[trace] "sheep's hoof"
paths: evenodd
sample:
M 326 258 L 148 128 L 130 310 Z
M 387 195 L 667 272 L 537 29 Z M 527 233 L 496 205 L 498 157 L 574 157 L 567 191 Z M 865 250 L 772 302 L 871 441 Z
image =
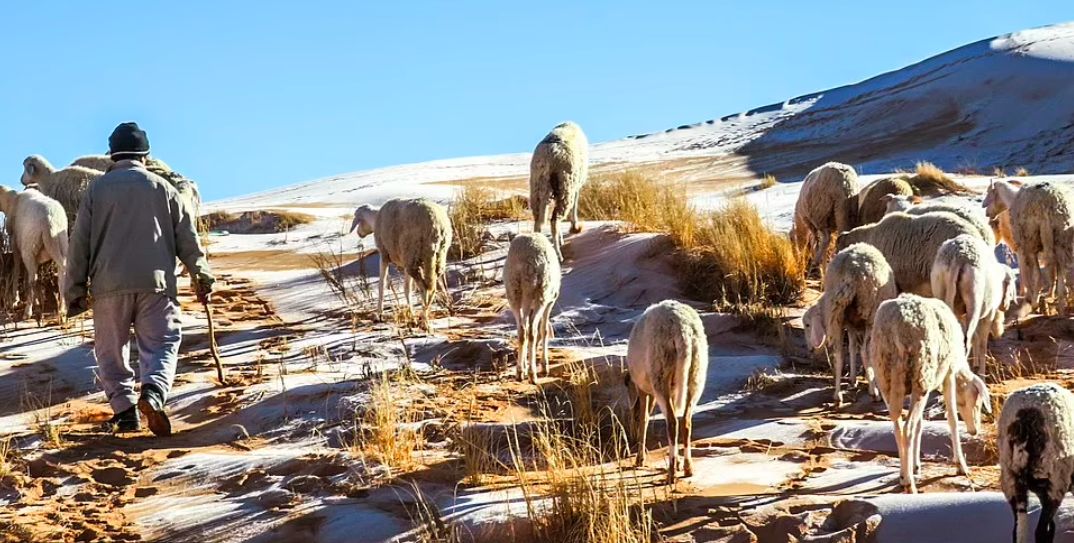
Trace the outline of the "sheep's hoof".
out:
M 576 234 L 581 233 L 583 229 L 581 225 L 572 225 L 569 230 L 570 235 L 571 234 Z
M 693 475 L 693 468 L 692 461 L 690 462 L 685 462 L 683 472 L 684 470 L 684 477 L 692 477 Z
M 637 468 L 641 468 L 645 466 L 646 460 L 644 456 L 639 455 L 636 459 L 635 462 L 635 467 Z

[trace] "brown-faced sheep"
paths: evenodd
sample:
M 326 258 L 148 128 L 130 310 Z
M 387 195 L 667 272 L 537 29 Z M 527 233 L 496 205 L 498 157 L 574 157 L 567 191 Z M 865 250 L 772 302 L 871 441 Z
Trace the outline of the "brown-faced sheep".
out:
M 70 166 L 58 170 L 41 155 L 31 155 L 23 161 L 24 171 L 21 178 L 22 185 L 26 187 L 36 186 L 44 195 L 60 203 L 66 213 L 69 225 L 73 223 L 83 196 L 90 183 L 103 175 L 100 171 L 79 166 Z
M 973 236 L 961 235 L 943 243 L 937 252 L 931 274 L 933 295 L 947 304 L 962 323 L 966 341 L 966 351 L 974 355 L 977 374 L 985 375 L 988 336 L 999 337 L 1004 333 L 1006 311 L 1014 304 L 1016 293 L 1016 276 L 1010 268 L 998 262 L 986 243 Z
M 931 270 L 936 252 L 942 243 L 961 234 L 979 235 L 977 229 L 956 215 L 946 212 L 927 213 L 922 215 L 914 215 L 898 212 L 889 214 L 878 223 L 862 226 L 841 234 L 836 247 L 841 250 L 855 243 L 863 242 L 874 246 L 880 251 L 894 271 L 899 292 L 910 292 L 931 297 Z
M 532 156 L 530 170 L 530 204 L 534 219 L 534 231 L 540 233 L 546 220 L 550 220 L 552 239 L 558 257 L 562 261 L 562 235 L 558 222 L 569 213 L 571 224 L 570 233 L 581 232 L 578 217 L 578 195 L 588 176 L 588 141 L 580 126 L 572 122 L 566 122 L 556 126 L 536 147 Z M 549 202 L 553 205 L 549 219 L 547 218 Z
M 699 315 L 693 308 L 673 300 L 666 300 L 650 306 L 634 324 L 628 341 L 626 385 L 632 408 L 633 421 L 639 441 L 636 463 L 639 467 L 645 463 L 647 426 L 654 399 L 665 417 L 669 447 L 667 482 L 672 485 L 676 478 L 678 446 L 684 446 L 684 476 L 689 477 L 693 474 L 691 451 L 692 427 L 692 413 L 698 402 L 707 377 L 708 351 L 707 338 Z
M 968 475 L 968 468 L 962 451 L 957 422 L 960 413 L 970 435 L 976 435 L 981 425 L 981 411 L 991 411 L 989 395 L 985 382 L 971 371 L 967 361 L 961 326 L 948 306 L 939 300 L 903 293 L 899 297 L 881 303 L 877 310 L 869 343 L 870 359 L 875 368 L 879 388 L 888 407 L 900 455 L 902 483 L 916 494 L 915 467 L 919 464 L 923 417 L 928 395 L 933 391 L 943 391 L 952 446 L 953 459 L 962 475 Z M 910 396 L 910 405 L 906 422 L 900 421 L 907 392 Z
M 824 279 L 824 290 L 822 295 L 803 317 L 807 340 L 813 349 L 818 349 L 827 343 L 836 352 L 833 370 L 835 381 L 834 400 L 837 405 L 842 405 L 841 383 L 845 352 L 843 341 L 844 331 L 848 337 L 850 352 L 850 382 L 852 387 L 856 383 L 858 366 L 855 361 L 864 362 L 868 334 L 871 329 L 876 309 L 880 303 L 897 295 L 894 273 L 881 253 L 873 246 L 863 243 L 849 246 L 835 255 L 828 267 Z M 873 371 L 865 369 L 871 388 L 875 385 Z
M 886 208 L 886 213 L 897 212 L 903 212 L 913 215 L 942 211 L 953 213 L 973 225 L 978 231 L 982 240 L 991 247 L 995 247 L 997 240 L 995 230 L 989 218 L 978 209 L 965 205 L 942 202 L 926 202 L 918 198 L 912 198 L 901 195 L 889 195 L 884 197 Z
M 856 204 L 853 198 L 859 189 L 857 173 L 852 166 L 836 162 L 829 162 L 811 171 L 804 179 L 794 211 L 794 225 L 791 238 L 800 246 L 809 248 L 813 253 L 811 268 L 822 271 L 826 266 L 832 237 L 851 228 Z
M 1074 199 L 1065 188 L 1050 182 L 1041 182 L 1025 185 L 1013 181 L 993 180 L 990 185 L 983 204 L 990 218 L 996 218 L 1004 211 L 1009 210 L 1012 236 L 1020 270 L 1022 275 L 1021 286 L 1022 293 L 1033 305 L 1037 311 L 1045 311 L 1048 296 L 1054 294 L 1061 313 L 1066 313 L 1066 280 L 1074 263 Z M 1042 277 L 1042 265 L 1047 267 Z
M 902 196 L 909 197 L 913 195 L 913 189 L 906 179 L 899 177 L 892 177 L 877 180 L 862 188 L 854 198 L 857 212 L 853 226 L 859 226 L 880 221 L 887 212 L 887 196 Z
M 538 348 L 542 350 L 542 373 L 548 375 L 549 354 L 548 347 L 551 310 L 560 293 L 561 274 L 559 260 L 552 245 L 545 236 L 535 233 L 517 235 L 510 243 L 503 270 L 503 279 L 507 299 L 515 319 L 518 336 L 517 374 L 520 381 L 527 375 L 531 383 L 536 383 L 537 367 L 536 361 Z
M 451 222 L 444 207 L 425 199 L 390 199 L 378 209 L 364 204 L 356 209 L 351 229 L 363 238 L 374 232 L 380 259 L 380 275 L 378 299 L 378 317 L 383 318 L 384 289 L 387 279 L 389 264 L 393 264 L 404 273 L 404 288 L 408 309 L 412 306 L 411 286 L 415 281 L 422 292 L 423 319 L 426 329 L 431 329 L 429 312 L 439 283 L 446 270 L 447 251 L 451 244 L 452 234 Z
M 0 185 L 0 211 L 6 216 L 5 224 L 16 251 L 28 273 L 28 297 L 25 304 L 23 319 L 29 319 L 38 296 L 34 287 L 39 266 L 50 261 L 56 264 L 58 284 L 63 285 L 68 244 L 67 216 L 63 208 L 58 202 L 32 188 L 19 192 Z M 64 317 L 63 311 L 66 306 L 62 288 L 59 288 L 60 320 Z M 17 263 L 14 267 L 14 284 L 19 284 L 20 267 Z

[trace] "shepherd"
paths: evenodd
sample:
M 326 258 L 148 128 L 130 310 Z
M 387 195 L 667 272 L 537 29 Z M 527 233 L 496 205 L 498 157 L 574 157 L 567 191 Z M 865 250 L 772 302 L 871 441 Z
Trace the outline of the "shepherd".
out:
M 189 215 L 174 188 L 166 180 L 147 170 L 144 164 L 150 150 L 148 136 L 134 121 L 118 125 L 109 138 L 109 153 L 115 164 L 89 187 L 79 209 L 72 232 L 65 285 L 69 318 L 93 308 L 94 346 L 98 378 L 114 413 L 108 425 L 114 432 L 134 432 L 140 430 L 139 410 L 145 417 L 149 428 L 156 436 L 169 436 L 173 430 L 164 406 L 175 377 L 181 335 L 175 264 L 177 258 L 189 269 L 199 302 L 208 305 L 214 281 L 194 226 L 195 218 Z M 140 395 L 135 390 L 136 375 L 129 361 L 129 336 L 133 325 L 138 351 Z

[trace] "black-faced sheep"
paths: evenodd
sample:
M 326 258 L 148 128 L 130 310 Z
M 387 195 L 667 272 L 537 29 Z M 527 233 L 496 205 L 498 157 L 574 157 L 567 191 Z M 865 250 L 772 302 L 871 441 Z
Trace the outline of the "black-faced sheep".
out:
M 548 346 L 551 310 L 560 293 L 561 275 L 559 259 L 552 245 L 544 235 L 535 233 L 517 235 L 510 244 L 503 269 L 503 279 L 507 299 L 515 319 L 518 336 L 518 377 L 521 381 L 527 374 L 531 384 L 536 382 L 537 366 L 536 362 L 538 349 L 542 350 L 542 372 L 547 376 L 549 360 Z
M 378 209 L 364 204 L 355 210 L 351 231 L 356 231 L 361 238 L 375 232 L 375 242 L 380 258 L 380 277 L 378 299 L 378 317 L 383 318 L 384 287 L 387 281 L 389 263 L 394 265 L 404 274 L 404 287 L 408 310 L 412 305 L 411 286 L 415 281 L 422 292 L 423 318 L 426 329 L 430 329 L 429 312 L 437 287 L 446 270 L 447 251 L 451 244 L 452 232 L 450 220 L 444 207 L 426 199 L 390 199 Z
M 943 391 L 952 445 L 953 458 L 961 474 L 969 475 L 959 438 L 957 420 L 960 413 L 970 435 L 976 435 L 981 425 L 981 410 L 991 411 L 989 395 L 985 382 L 971 371 L 966 359 L 965 343 L 959 322 L 949 308 L 941 301 L 903 293 L 899 297 L 881 303 L 877 310 L 869 342 L 870 359 L 875 369 L 879 388 L 889 410 L 900 455 L 902 482 L 914 494 L 917 490 L 914 474 L 920 459 L 920 446 L 925 405 L 931 391 Z M 910 405 L 906 421 L 901 423 L 904 401 L 908 392 L 910 396 Z
M 931 297 L 931 270 L 936 252 L 942 243 L 961 234 L 979 235 L 977 229 L 956 215 L 946 212 L 938 212 L 914 215 L 898 212 L 886 215 L 880 222 L 859 227 L 844 233 L 838 239 L 837 248 L 841 250 L 855 243 L 867 243 L 877 248 L 895 272 L 896 284 L 900 292 L 909 292 Z
M 24 171 L 21 178 L 21 182 L 24 187 L 34 186 L 46 196 L 60 203 L 66 213 L 69 225 L 73 223 L 83 196 L 90 183 L 104 174 L 100 171 L 80 166 L 69 166 L 58 170 L 41 155 L 31 155 L 23 161 Z
M 1074 394 L 1055 383 L 1040 383 L 1014 392 L 1004 402 L 998 421 L 998 441 L 1001 488 L 1012 509 L 1014 519 L 1013 540 L 1017 543 L 1029 542 L 1028 492 L 1036 494 L 1041 504 L 1040 518 L 1035 531 L 1036 543 L 1053 542 L 1055 534 L 1054 517 L 1067 492 L 1071 490 L 1074 473 Z
M 1022 276 L 1021 289 L 1024 296 L 1041 312 L 1045 310 L 1046 298 L 1054 293 L 1061 312 L 1066 312 L 1066 279 L 1074 262 L 1074 201 L 1067 190 L 1057 184 L 1046 182 L 1023 185 L 1016 182 L 993 180 L 990 185 L 983 204 L 990 218 L 996 218 L 1004 211 L 1009 210 L 1014 246 Z M 1041 264 L 1047 267 L 1042 278 Z
M 632 407 L 632 417 L 638 438 L 637 466 L 643 465 L 646 458 L 646 437 L 648 422 L 654 399 L 666 419 L 669 448 L 668 483 L 673 484 L 676 478 L 678 446 L 682 444 L 684 448 L 684 476 L 689 477 L 693 472 L 691 453 L 692 425 L 692 412 L 698 402 L 705 383 L 708 363 L 708 348 L 707 339 L 700 317 L 694 309 L 674 300 L 666 300 L 649 307 L 633 326 L 628 342 L 626 383 Z
M 967 352 L 972 353 L 976 362 L 976 372 L 981 375 L 985 375 L 988 337 L 1000 337 L 1004 332 L 1006 311 L 1014 304 L 1017 286 L 1017 277 L 1010 268 L 996 261 L 992 250 L 979 238 L 967 235 L 961 235 L 943 243 L 936 254 L 931 274 L 931 279 L 933 295 L 947 304 L 962 324 L 965 335 Z
M 901 195 L 890 195 L 884 197 L 886 208 L 886 213 L 903 212 L 913 215 L 921 215 L 927 213 L 942 211 L 952 213 L 967 221 L 977 229 L 982 240 L 990 246 L 994 247 L 997 242 L 997 237 L 989 218 L 982 212 L 967 205 L 963 205 L 939 202 L 923 202 L 919 199 L 914 199 Z
M 871 245 L 860 243 L 849 246 L 835 255 L 828 267 L 824 279 L 824 290 L 822 295 L 803 317 L 807 339 L 813 349 L 818 349 L 827 343 L 835 352 L 835 361 L 833 369 L 835 380 L 834 399 L 837 405 L 842 405 L 841 382 L 845 351 L 843 340 L 844 330 L 849 339 L 850 355 L 850 382 L 852 387 L 856 383 L 858 366 L 855 361 L 864 362 L 868 335 L 871 329 L 876 310 L 880 303 L 897 295 L 894 273 L 881 253 Z M 870 383 L 871 391 L 874 384 L 874 372 L 867 368 L 866 373 Z
M 836 162 L 829 162 L 811 171 L 804 179 L 795 208 L 792 238 L 799 246 L 808 247 L 813 253 L 811 269 L 823 270 L 826 266 L 832 236 L 837 235 L 851 228 L 856 204 L 853 198 L 859 189 L 857 173 L 851 166 Z
M 28 297 L 25 304 L 23 319 L 30 319 L 37 297 L 35 283 L 39 266 L 50 261 L 56 263 L 58 284 L 63 285 L 68 244 L 67 215 L 59 203 L 33 188 L 20 192 L 0 185 L 0 211 L 6 215 L 5 224 L 16 251 L 28 273 Z M 60 320 L 64 317 L 63 311 L 66 307 L 62 288 L 59 288 Z M 19 284 L 20 266 L 14 265 L 14 284 Z
M 570 213 L 571 233 L 581 232 L 578 217 L 578 195 L 588 176 L 588 140 L 580 127 L 571 121 L 556 126 L 536 147 L 532 156 L 530 170 L 530 204 L 534 219 L 534 231 L 540 233 L 546 220 L 550 221 L 553 244 L 558 256 L 562 262 L 562 234 L 559 227 L 559 220 Z M 549 219 L 547 218 L 549 202 L 553 205 Z

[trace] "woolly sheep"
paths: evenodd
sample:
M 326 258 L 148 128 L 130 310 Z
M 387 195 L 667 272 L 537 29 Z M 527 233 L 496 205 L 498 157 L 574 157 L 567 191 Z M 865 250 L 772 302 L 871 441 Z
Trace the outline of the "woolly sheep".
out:
M 881 303 L 877 310 L 869 342 L 870 359 L 875 369 L 880 392 L 888 407 L 900 455 L 902 482 L 914 494 L 917 490 L 914 474 L 920 460 L 920 446 L 924 413 L 928 395 L 933 391 L 943 391 L 952 445 L 953 457 L 961 475 L 969 475 L 959 438 L 957 420 L 960 413 L 970 435 L 976 435 L 981 425 L 981 410 L 991 411 L 989 395 L 985 382 L 971 371 L 966 359 L 965 344 L 959 323 L 949 308 L 942 301 L 904 293 L 898 297 Z M 910 403 L 907 420 L 900 424 L 904 400 L 909 391 Z
M 1036 494 L 1041 504 L 1041 512 L 1035 532 L 1035 542 L 1053 542 L 1055 533 L 1054 516 L 1067 492 L 1072 489 L 1072 477 L 1074 473 L 1074 394 L 1055 383 L 1040 383 L 1015 391 L 1004 402 L 998 421 L 998 445 L 1001 488 L 1011 507 L 1015 522 L 1012 539 L 1017 543 L 1029 542 L 1028 503 L 1028 491 Z
M 872 246 L 862 242 L 850 246 L 836 254 L 829 265 L 825 274 L 823 294 L 812 307 L 808 309 L 803 317 L 807 339 L 813 349 L 820 349 L 826 342 L 835 350 L 835 360 L 833 370 L 835 381 L 834 399 L 837 405 L 842 405 L 841 382 L 845 351 L 843 340 L 844 330 L 849 339 L 850 353 L 850 382 L 852 387 L 857 379 L 857 365 L 854 359 L 865 360 L 866 342 L 877 307 L 880 303 L 897 295 L 894 273 L 882 254 Z M 867 367 L 866 373 L 875 396 L 873 371 Z
M 562 234 L 559 227 L 559 219 L 570 213 L 571 233 L 579 233 L 581 229 L 578 218 L 578 195 L 588 176 L 588 141 L 580 126 L 572 122 L 565 122 L 556 126 L 536 147 L 532 156 L 530 170 L 530 204 L 534 219 L 534 231 L 540 234 L 547 215 L 549 202 L 552 203 L 550 222 L 553 245 L 559 258 L 562 262 Z
M 698 402 L 705 383 L 708 361 L 708 348 L 707 339 L 700 317 L 694 309 L 674 300 L 666 300 L 649 307 L 635 323 L 630 334 L 626 359 L 628 370 L 625 380 L 631 405 L 632 419 L 639 441 L 636 462 L 639 467 L 645 464 L 647 427 L 654 399 L 665 417 L 669 447 L 667 482 L 673 484 L 676 478 L 678 446 L 682 444 L 684 448 L 684 476 L 692 477 L 693 469 L 691 453 L 692 425 L 692 412 Z
M 965 205 L 945 203 L 927 203 L 921 204 L 921 199 L 912 199 L 904 195 L 886 195 L 883 199 L 886 206 L 886 213 L 897 212 L 901 211 L 913 215 L 919 215 L 932 212 L 943 211 L 952 213 L 967 221 L 977 229 L 982 240 L 993 248 L 997 242 L 997 237 L 988 217 L 978 210 Z
M 861 189 L 855 197 L 855 203 L 857 211 L 856 219 L 853 226 L 859 226 L 880 221 L 887 212 L 887 198 L 897 196 L 910 197 L 913 193 L 913 188 L 906 179 L 899 177 L 892 177 L 877 180 Z
M 936 252 L 942 243 L 961 234 L 980 235 L 973 226 L 957 216 L 947 212 L 935 212 L 917 216 L 898 212 L 886 215 L 879 223 L 862 226 L 842 234 L 837 241 L 837 249 L 841 250 L 855 243 L 863 242 L 871 244 L 879 250 L 894 271 L 899 292 L 910 292 L 931 297 L 931 270 Z
M 856 202 L 853 198 L 859 189 L 857 173 L 851 166 L 836 162 L 829 162 L 811 171 L 804 179 L 795 208 L 792 238 L 799 246 L 808 246 L 814 251 L 810 269 L 823 270 L 826 266 L 832 236 L 852 228 L 852 212 Z
M 195 218 L 200 216 L 200 207 L 201 203 L 200 192 L 196 183 L 175 171 L 165 162 L 155 157 L 149 156 L 145 159 L 146 169 L 164 178 L 179 192 L 181 202 L 186 206 L 189 213 Z M 77 158 L 72 162 L 72 166 L 80 166 L 100 171 L 105 173 L 114 163 L 108 155 L 87 155 Z
M 380 276 L 378 300 L 378 317 L 383 318 L 384 289 L 387 278 L 389 264 L 394 264 L 404 274 L 404 288 L 408 309 L 412 306 L 411 286 L 414 281 L 422 292 L 423 319 L 426 329 L 430 329 L 429 312 L 437 286 L 446 270 L 446 255 L 452 239 L 452 230 L 450 220 L 444 207 L 425 199 L 390 199 L 378 209 L 365 204 L 356 209 L 351 229 L 363 238 L 376 231 L 375 244 L 380 256 Z
M 983 204 L 990 218 L 994 218 L 1004 211 L 1009 210 L 1014 246 L 1022 276 L 1021 287 L 1023 295 L 1042 313 L 1045 308 L 1045 298 L 1054 291 L 1061 312 L 1066 312 L 1066 278 L 1074 264 L 1074 199 L 1065 188 L 1049 182 L 1040 182 L 1028 185 L 1000 180 L 992 180 Z M 1046 269 L 1042 278 L 1041 265 L 1045 265 Z
M 69 166 L 58 170 L 41 155 L 31 155 L 23 161 L 24 171 L 21 178 L 22 185 L 26 187 L 36 186 L 44 195 L 59 202 L 65 210 L 69 224 L 73 224 L 83 196 L 90 183 L 103 175 L 100 171 L 78 166 Z
M 561 279 L 559 260 L 552 245 L 545 236 L 535 233 L 517 235 L 510 244 L 503 270 L 503 279 L 507 299 L 516 322 L 519 346 L 517 375 L 521 381 L 527 373 L 531 383 L 535 383 L 537 370 L 536 360 L 538 347 L 542 350 L 542 371 L 547 376 L 549 360 L 548 346 L 551 310 L 559 295 Z
M 28 273 L 28 298 L 25 305 L 23 319 L 30 319 L 37 296 L 34 287 L 39 265 L 52 261 L 56 264 L 58 284 L 63 285 L 68 247 L 67 216 L 62 205 L 33 188 L 20 192 L 0 185 L 0 211 L 6 215 L 5 225 L 17 253 Z M 66 306 L 62 289 L 58 289 L 59 303 L 59 317 L 62 322 Z M 19 285 L 20 266 L 16 264 L 14 268 L 14 284 Z
M 108 170 L 114 163 L 110 157 L 106 155 L 86 155 L 88 156 L 77 157 L 71 164 L 71 166 L 79 166 L 97 170 L 103 172 L 107 172 Z
M 960 235 L 943 243 L 937 251 L 931 273 L 933 295 L 947 304 L 959 319 L 965 334 L 967 352 L 974 355 L 977 373 L 983 375 L 986 369 L 986 354 L 989 335 L 1000 337 L 1004 333 L 1005 313 L 1015 302 L 1016 276 L 1010 268 L 996 261 L 992 252 L 983 240 L 969 235 Z

